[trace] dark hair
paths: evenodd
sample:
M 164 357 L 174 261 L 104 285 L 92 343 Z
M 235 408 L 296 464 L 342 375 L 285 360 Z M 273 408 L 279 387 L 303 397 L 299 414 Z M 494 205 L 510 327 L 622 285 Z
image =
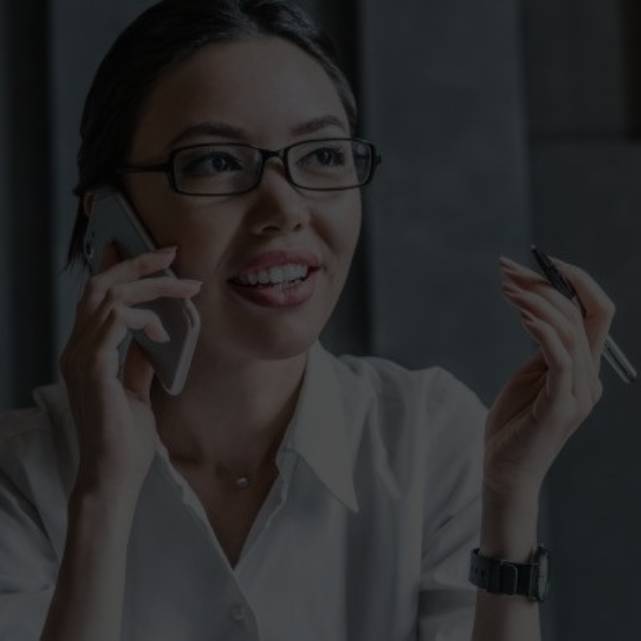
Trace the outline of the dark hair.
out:
M 162 0 L 144 12 L 120 34 L 99 67 L 85 102 L 80 129 L 81 143 L 77 158 L 79 177 L 73 193 L 79 198 L 77 213 L 67 256 L 65 271 L 82 259 L 82 244 L 87 223 L 83 210 L 83 196 L 86 192 L 108 184 L 121 188 L 115 171 L 126 159 L 142 107 L 154 84 L 168 68 L 183 61 L 207 44 L 261 36 L 278 36 L 295 44 L 312 56 L 322 65 L 334 83 L 347 114 L 353 134 L 358 124 L 356 100 L 347 79 L 338 66 L 336 50 L 332 41 L 308 16 L 299 6 L 290 0 Z

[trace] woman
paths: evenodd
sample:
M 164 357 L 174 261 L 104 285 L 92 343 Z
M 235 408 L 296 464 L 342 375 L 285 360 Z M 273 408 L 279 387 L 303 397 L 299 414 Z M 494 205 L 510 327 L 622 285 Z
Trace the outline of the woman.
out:
M 124 193 L 163 251 L 125 260 L 112 246 L 98 275 L 89 279 L 77 308 L 74 328 L 60 360 L 65 385 L 36 389 L 39 409 L 4 414 L 1 424 L 0 637 L 18 640 L 113 641 L 120 639 L 321 639 L 344 640 L 457 639 L 530 641 L 540 639 L 537 604 L 524 596 L 477 591 L 467 578 L 470 552 L 525 564 L 536 548 L 538 496 L 545 474 L 565 442 L 599 400 L 599 357 L 615 310 L 591 277 L 571 265 L 560 264 L 590 309 L 585 323 L 575 307 L 527 269 L 504 259 L 504 290 L 541 350 L 509 380 L 488 414 L 470 390 L 438 367 L 413 372 L 382 358 L 333 357 L 317 342 L 345 283 L 361 227 L 361 188 L 372 176 L 377 161 L 374 146 L 352 140 L 356 126 L 355 100 L 327 42 L 293 4 L 276 0 L 165 0 L 147 11 L 120 37 L 100 67 L 85 106 L 79 162 L 79 210 L 69 259 L 78 258 L 94 190 L 108 183 Z M 159 387 L 143 352 L 133 342 L 120 373 L 118 348 L 131 329 L 143 329 L 154 340 L 166 339 L 160 318 L 134 305 L 163 296 L 194 299 L 203 326 L 184 392 L 171 398 Z M 180 279 L 144 278 L 171 264 Z M 256 150 L 285 150 L 278 158 Z

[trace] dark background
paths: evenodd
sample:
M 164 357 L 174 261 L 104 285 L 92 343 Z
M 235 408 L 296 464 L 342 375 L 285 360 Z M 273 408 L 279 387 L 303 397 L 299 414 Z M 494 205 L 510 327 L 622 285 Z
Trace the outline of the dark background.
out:
M 361 134 L 377 142 L 385 157 L 379 175 L 367 192 L 363 233 L 347 287 L 322 341 L 332 352 L 383 355 L 414 369 L 437 363 L 451 370 L 490 404 L 505 380 L 533 349 L 512 312 L 500 295 L 497 258 L 502 254 L 527 263 L 530 243 L 589 270 L 618 305 L 613 334 L 635 364 L 641 363 L 641 298 L 639 294 L 641 223 L 641 94 L 641 8 L 635 0 L 451 0 L 393 3 L 380 0 L 309 0 L 303 3 L 322 21 L 338 43 L 342 61 L 359 95 L 362 115 Z M 31 389 L 58 378 L 58 355 L 69 333 L 80 282 L 61 273 L 75 212 L 75 167 L 80 109 L 96 66 L 118 32 L 151 1 L 138 0 L 0 0 L 0 408 L 32 405 Z M 541 537 L 554 553 L 553 597 L 543 608 L 545 641 L 624 639 L 637 629 L 640 521 L 637 498 L 641 489 L 637 462 L 641 446 L 641 383 L 627 387 L 604 367 L 604 396 L 591 418 L 568 443 L 549 475 L 543 502 Z

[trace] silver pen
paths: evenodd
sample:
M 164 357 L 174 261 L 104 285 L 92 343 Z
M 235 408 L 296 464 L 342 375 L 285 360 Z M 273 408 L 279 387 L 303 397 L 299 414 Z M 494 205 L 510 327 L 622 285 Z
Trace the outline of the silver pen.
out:
M 586 309 L 572 284 L 564 277 L 552 262 L 548 256 L 532 245 L 531 250 L 539 266 L 552 286 L 571 300 L 576 300 L 581 309 L 583 316 L 587 313 Z M 621 379 L 624 383 L 630 383 L 636 380 L 637 376 L 637 371 L 625 355 L 609 334 L 605 339 L 603 356 L 608 363 Z

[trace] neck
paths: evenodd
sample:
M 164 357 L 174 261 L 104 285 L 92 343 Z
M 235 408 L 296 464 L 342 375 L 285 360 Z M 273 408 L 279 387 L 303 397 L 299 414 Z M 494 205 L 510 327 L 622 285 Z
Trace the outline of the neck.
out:
M 305 368 L 307 352 L 289 359 L 268 361 L 256 360 L 243 363 L 225 362 L 221 359 L 206 358 L 202 353 L 194 357 L 187 385 L 181 394 L 175 397 L 169 396 L 155 380 L 152 387 L 151 400 L 161 440 L 174 460 L 183 464 L 214 468 L 221 465 L 232 470 L 256 470 L 265 464 L 269 464 L 276 452 L 295 409 Z

